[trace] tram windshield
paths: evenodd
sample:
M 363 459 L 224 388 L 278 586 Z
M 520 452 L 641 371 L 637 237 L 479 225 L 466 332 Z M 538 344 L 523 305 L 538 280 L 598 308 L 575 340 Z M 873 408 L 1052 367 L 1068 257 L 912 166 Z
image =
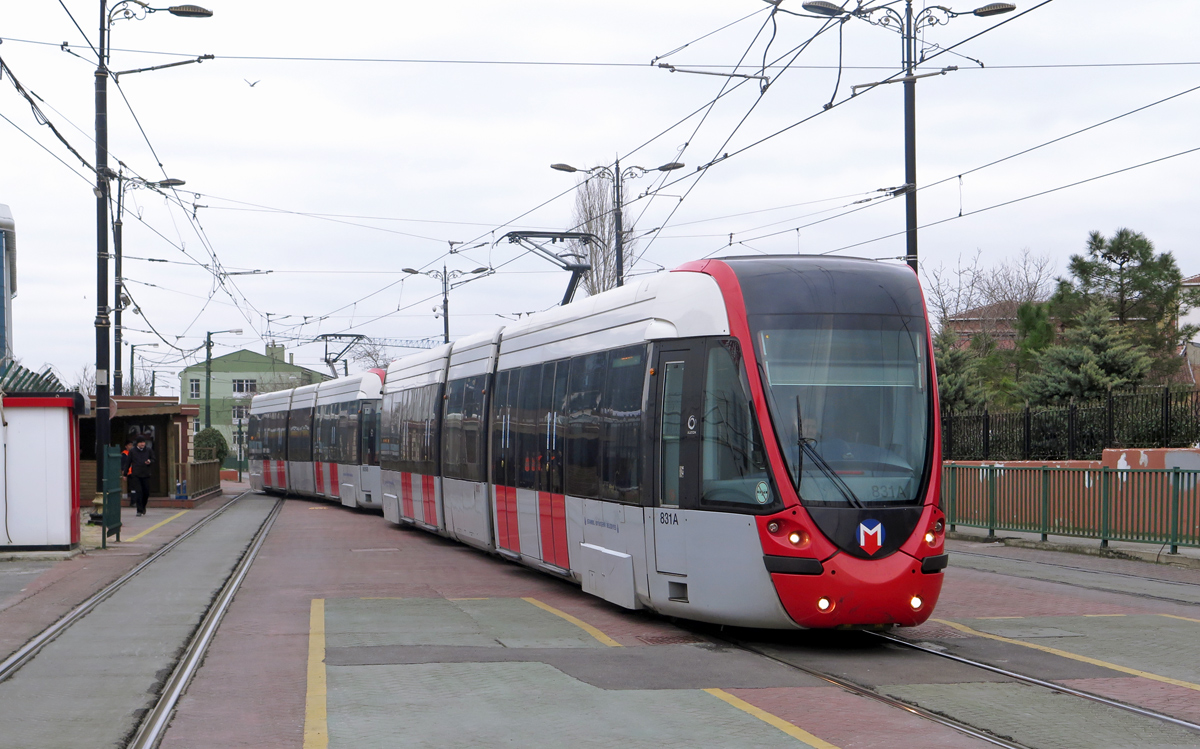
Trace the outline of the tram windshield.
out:
M 867 314 L 751 314 L 750 319 L 773 414 L 794 483 L 805 504 L 840 506 L 918 503 L 928 446 L 930 390 L 924 318 L 914 316 Z

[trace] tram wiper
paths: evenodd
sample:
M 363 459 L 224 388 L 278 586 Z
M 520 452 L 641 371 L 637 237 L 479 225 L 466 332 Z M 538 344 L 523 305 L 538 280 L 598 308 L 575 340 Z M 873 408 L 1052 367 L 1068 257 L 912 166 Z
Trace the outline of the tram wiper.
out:
M 813 463 L 828 479 L 851 506 L 861 509 L 865 506 L 854 492 L 811 445 L 817 440 L 803 436 L 803 426 L 801 404 L 801 398 L 798 394 L 796 400 L 797 426 L 798 444 L 800 449 L 797 458 L 797 468 L 796 485 L 798 493 L 803 467 L 803 457 L 807 453 Z

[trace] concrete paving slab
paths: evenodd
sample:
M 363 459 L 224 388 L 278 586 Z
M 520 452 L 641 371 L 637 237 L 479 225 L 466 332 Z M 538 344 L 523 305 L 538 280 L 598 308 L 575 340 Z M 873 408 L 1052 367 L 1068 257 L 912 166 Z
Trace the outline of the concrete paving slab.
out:
M 1200 746 L 1200 735 L 1179 727 L 1052 691 L 1010 683 L 969 683 L 953 685 L 929 684 L 910 684 L 883 686 L 880 691 L 926 708 L 946 713 L 973 726 L 1039 749 L 1162 749 Z
M 951 557 L 953 566 L 981 571 L 1060 583 L 1107 592 L 1118 592 L 1136 596 L 1152 597 L 1192 604 L 1200 604 L 1200 581 L 1168 580 L 1157 579 L 1128 573 L 1086 568 L 1081 566 L 1090 560 L 1080 560 L 1081 564 L 1048 563 L 1044 561 L 1003 557 L 990 554 L 964 553 L 953 553 Z
M 980 631 L 1020 640 L 1037 638 L 1039 644 L 1126 667 L 1200 685 L 1200 621 L 1191 621 L 1175 618 L 1149 615 L 1145 616 L 1029 618 L 1018 620 L 963 620 L 965 624 Z M 1057 637 L 1041 634 L 1046 628 L 1062 627 L 1079 634 L 1059 642 Z M 1040 658 L 1055 657 L 1038 651 L 1032 651 Z M 1085 676 L 1055 678 L 1091 678 Z M 1017 650 L 1021 647 L 1009 645 L 1010 649 Z
M 494 747 L 498 746 L 660 749 L 665 746 L 710 747 L 753 747 L 791 749 L 806 744 L 704 692 L 688 690 L 603 690 L 587 684 L 543 663 L 447 664 L 338 667 L 328 668 L 329 740 L 330 748 L 402 745 L 409 747 Z
M 540 662 L 554 667 L 572 677 L 601 689 L 634 690 L 706 689 L 718 685 L 725 688 L 819 687 L 826 683 L 804 673 L 740 649 L 705 645 L 675 645 L 647 648 L 597 648 L 407 647 L 339 648 L 326 650 L 326 666 L 385 665 L 406 665 L 444 663 Z
M 5 602 L 11 597 L 24 591 L 33 580 L 42 573 L 51 568 L 55 562 L 51 561 L 37 561 L 13 560 L 0 563 L 0 611 L 4 608 Z

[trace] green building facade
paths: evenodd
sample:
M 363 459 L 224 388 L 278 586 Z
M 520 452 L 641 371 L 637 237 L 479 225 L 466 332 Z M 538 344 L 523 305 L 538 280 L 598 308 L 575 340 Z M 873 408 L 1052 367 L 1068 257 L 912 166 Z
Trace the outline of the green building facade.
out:
M 241 420 L 243 437 L 246 428 L 251 398 L 258 393 L 270 392 L 307 385 L 330 379 L 329 375 L 293 364 L 285 359 L 284 346 L 267 345 L 265 355 L 243 349 L 211 359 L 211 425 L 221 431 L 231 448 L 223 467 L 232 469 L 238 467 L 239 449 L 237 420 Z M 199 405 L 200 413 L 191 432 L 193 436 L 205 427 L 205 405 L 206 384 L 205 365 L 202 361 L 183 370 L 180 375 L 180 403 Z

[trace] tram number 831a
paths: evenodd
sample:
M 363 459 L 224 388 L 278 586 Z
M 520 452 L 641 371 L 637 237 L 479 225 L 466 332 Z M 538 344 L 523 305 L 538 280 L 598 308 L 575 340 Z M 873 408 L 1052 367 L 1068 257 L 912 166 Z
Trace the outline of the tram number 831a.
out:
M 659 517 L 659 524 L 664 525 L 679 525 L 678 514 L 673 512 L 660 512 Z

